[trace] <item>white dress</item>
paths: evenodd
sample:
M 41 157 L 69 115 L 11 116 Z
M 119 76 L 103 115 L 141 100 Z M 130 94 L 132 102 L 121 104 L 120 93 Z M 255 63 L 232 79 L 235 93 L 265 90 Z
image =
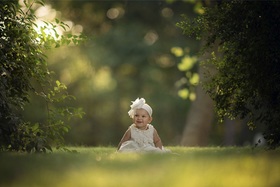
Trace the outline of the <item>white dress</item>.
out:
M 150 124 L 148 124 L 148 128 L 145 130 L 141 130 L 137 128 L 136 128 L 135 124 L 133 124 L 128 128 L 130 128 L 131 134 L 131 140 L 130 140 L 123 142 L 121 146 L 120 147 L 119 152 L 169 152 L 169 151 L 164 149 L 164 147 L 161 149 L 157 147 L 155 147 L 155 145 L 153 141 L 154 127 Z

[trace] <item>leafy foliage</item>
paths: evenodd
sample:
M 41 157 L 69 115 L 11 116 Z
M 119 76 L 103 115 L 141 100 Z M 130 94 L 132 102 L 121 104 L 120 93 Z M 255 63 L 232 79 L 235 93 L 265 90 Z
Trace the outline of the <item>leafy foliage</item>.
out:
M 176 86 L 181 88 L 178 92 L 179 96 L 184 99 L 188 99 L 192 101 L 196 99 L 195 89 L 199 82 L 199 75 L 197 71 L 198 63 L 198 58 L 195 56 L 191 56 L 189 50 L 187 49 L 183 50 L 182 48 L 178 47 L 173 47 L 172 49 L 171 47 L 171 52 L 178 58 L 180 59 L 180 62 L 177 66 L 180 71 L 185 72 L 185 76 L 180 79 L 180 80 L 176 82 Z
M 206 41 L 205 50 L 212 50 L 213 54 L 209 62 L 215 66 L 217 70 L 215 74 L 210 74 L 211 80 L 205 83 L 205 88 L 212 98 L 216 103 L 216 111 L 221 121 L 226 117 L 233 119 L 238 118 L 245 119 L 250 129 L 261 128 L 263 124 L 265 126 L 264 135 L 270 148 L 274 148 L 280 145 L 280 130 L 279 126 L 280 114 L 280 76 L 279 51 L 280 37 L 278 33 L 280 13 L 279 14 L 280 3 L 277 1 L 247 1 L 235 0 L 231 1 L 222 1 L 205 8 L 205 13 L 193 21 L 186 19 L 178 24 L 184 31 L 188 35 L 195 35 L 198 39 L 205 38 Z M 222 55 L 218 55 L 214 51 L 214 45 L 219 44 L 219 51 Z
M 63 102 L 66 98 L 74 98 L 67 94 L 65 85 L 57 81 L 55 86 L 53 87 L 52 75 L 47 66 L 46 58 L 44 51 L 53 47 L 76 42 L 81 39 L 71 35 L 61 37 L 59 40 L 47 34 L 42 26 L 40 34 L 35 29 L 37 26 L 35 22 L 36 18 L 32 6 L 36 3 L 43 5 L 43 1 L 34 1 L 30 3 L 24 1 L 26 7 L 26 11 L 20 8 L 16 0 L 10 1 L 0 1 L 0 4 L 0 74 L 0 106 L 1 110 L 0 117 L 0 150 L 14 150 L 18 151 L 39 152 L 50 150 L 52 145 L 61 146 L 63 143 L 63 134 L 68 131 L 69 127 L 62 117 L 70 118 L 77 115 L 81 118 L 82 112 L 80 109 L 68 108 L 70 107 L 62 108 L 56 107 L 57 103 Z M 37 123 L 33 124 L 29 122 L 24 121 L 20 113 L 29 101 L 29 94 L 34 93 L 41 97 L 45 100 L 48 116 L 45 124 Z M 58 25 L 66 27 L 64 23 L 57 21 Z M 52 25 L 51 29 L 55 32 L 56 25 Z M 35 89 L 34 84 L 39 85 L 39 89 Z

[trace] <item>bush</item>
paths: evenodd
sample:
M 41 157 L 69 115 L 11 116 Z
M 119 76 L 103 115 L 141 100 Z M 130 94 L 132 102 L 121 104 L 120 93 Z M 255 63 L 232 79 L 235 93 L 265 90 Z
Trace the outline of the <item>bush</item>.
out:
M 66 99 L 73 99 L 74 97 L 67 94 L 66 90 L 66 86 L 58 81 L 53 81 L 51 72 L 49 72 L 44 51 L 54 46 L 58 46 L 72 42 L 76 43 L 82 39 L 82 37 L 67 35 L 67 37 L 63 36 L 58 40 L 49 35 L 48 36 L 42 27 L 40 34 L 34 29 L 38 26 L 35 23 L 36 17 L 32 9 L 33 3 L 29 4 L 24 0 L 27 11 L 23 11 L 16 0 L 0 1 L 0 96 L 0 106 L 1 110 L 0 117 L 0 151 L 11 150 L 19 151 L 38 152 L 44 152 L 48 150 L 52 151 L 52 146 L 60 147 L 63 143 L 63 134 L 68 132 L 69 126 L 64 122 L 74 116 L 82 117 L 82 110 L 68 107 L 57 107 L 56 104 L 62 102 Z M 43 98 L 46 104 L 47 112 L 47 119 L 45 123 L 32 123 L 24 121 L 19 112 L 24 109 L 25 104 L 29 102 L 29 96 L 31 93 L 35 94 Z M 67 26 L 62 22 L 56 20 L 57 24 L 63 27 Z M 54 32 L 56 25 L 46 22 L 47 25 L 51 26 Z M 43 1 L 37 1 L 38 4 L 44 5 Z

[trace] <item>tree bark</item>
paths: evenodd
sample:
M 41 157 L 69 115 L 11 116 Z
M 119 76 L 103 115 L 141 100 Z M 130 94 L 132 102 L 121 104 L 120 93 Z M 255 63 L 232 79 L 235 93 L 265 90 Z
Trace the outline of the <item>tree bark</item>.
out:
M 201 85 L 198 85 L 196 89 L 196 99 L 192 104 L 191 108 L 187 116 L 185 128 L 183 132 L 182 138 L 181 141 L 181 145 L 186 146 L 205 146 L 208 144 L 209 134 L 211 129 L 211 125 L 213 120 L 214 114 L 214 107 L 212 99 L 206 94 Z M 199 72 L 200 77 L 203 77 L 203 71 L 205 71 L 201 68 L 200 67 Z
M 209 135 L 214 116 L 214 102 L 207 93 L 203 89 L 200 83 L 196 88 L 196 99 L 193 103 L 187 116 L 186 122 L 181 141 L 181 145 L 186 146 L 204 146 L 208 145 L 209 139 Z M 212 75 L 215 74 L 215 70 L 213 66 L 208 64 L 207 67 L 200 66 L 198 71 L 201 83 L 207 81 L 207 77 L 205 77 L 205 73 Z M 200 57 L 200 61 L 202 62 L 207 59 L 211 58 L 211 53 L 214 52 L 216 56 L 222 55 L 218 51 L 218 43 L 217 41 L 211 50 L 207 51 Z M 202 41 L 202 47 L 204 44 Z

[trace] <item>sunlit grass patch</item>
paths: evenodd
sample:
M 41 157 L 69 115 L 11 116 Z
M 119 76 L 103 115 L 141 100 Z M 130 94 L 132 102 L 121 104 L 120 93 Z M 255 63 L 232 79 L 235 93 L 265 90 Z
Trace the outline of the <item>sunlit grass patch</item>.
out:
M 213 147 L 197 148 L 175 147 L 167 147 L 173 151 L 167 154 L 128 154 L 116 153 L 116 148 L 110 147 L 70 147 L 69 150 L 76 150 L 76 153 L 72 153 L 57 151 L 51 154 L 16 154 L 12 153 L 0 154 L 0 186 L 29 187 L 35 186 L 46 187 L 52 186 L 53 187 L 113 187 L 126 186 L 141 187 L 145 186 L 158 187 L 177 187 L 188 186 L 192 187 L 207 186 L 211 187 L 224 186 L 229 187 L 233 186 L 276 187 L 280 185 L 280 165 L 279 167 L 280 155 L 279 150 L 271 151 L 266 151 L 262 149 L 241 148 L 231 147 L 225 148 Z

